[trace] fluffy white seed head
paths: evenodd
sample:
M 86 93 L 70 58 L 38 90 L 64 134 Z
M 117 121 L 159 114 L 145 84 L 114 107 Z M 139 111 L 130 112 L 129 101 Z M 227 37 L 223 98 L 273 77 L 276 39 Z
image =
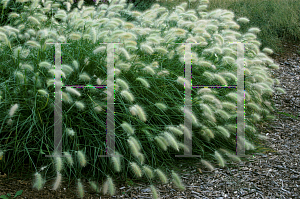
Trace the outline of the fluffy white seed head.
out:
M 85 81 L 90 81 L 91 79 L 87 73 L 85 72 L 83 72 L 83 73 L 79 75 L 79 79 Z
M 78 91 L 74 88 L 70 87 L 66 87 L 66 91 L 70 93 L 78 96 L 79 98 L 81 95 L 79 91 Z
M 35 182 L 33 186 L 34 189 L 35 187 L 38 191 L 42 189 L 45 182 L 42 178 L 41 174 L 37 172 L 36 174 L 35 172 Z
M 177 135 L 183 135 L 183 132 L 178 128 L 172 126 L 168 126 L 167 129 Z
M 76 101 L 75 103 L 76 107 L 80 110 L 84 110 L 85 106 L 84 103 L 80 102 L 81 101 Z
M 152 185 L 150 185 L 151 190 L 153 198 L 156 199 L 158 198 L 158 194 L 156 188 Z
M 128 84 L 123 80 L 121 79 L 117 79 L 116 82 L 119 86 L 121 86 L 123 90 L 128 90 L 129 88 Z
M 62 177 L 61 173 L 57 171 L 57 175 L 56 180 L 53 186 L 53 189 L 51 190 L 56 190 L 59 186 L 61 183 Z
M 238 18 L 237 21 L 243 23 L 248 23 L 250 20 L 249 19 L 245 17 L 240 17 L 242 18 Z
M 134 100 L 134 96 L 131 94 L 133 93 L 131 93 L 127 90 L 123 90 L 122 92 L 121 90 L 121 95 L 127 100 L 131 102 L 135 101 Z
M 131 135 L 135 134 L 134 133 L 134 130 L 130 124 L 126 122 L 123 122 L 121 125 L 121 126 L 125 131 Z
M 167 108 L 167 106 L 165 104 L 161 103 L 156 103 L 155 106 L 156 106 L 160 109 L 162 110 L 166 110 Z
M 169 143 L 175 150 L 179 151 L 179 147 L 178 144 L 176 140 L 173 136 L 173 135 L 168 132 L 164 132 L 164 136 Z
M 48 95 L 48 92 L 46 90 L 42 89 L 38 90 L 39 93 L 44 96 Z
M 77 186 L 77 191 L 81 199 L 82 198 L 84 197 L 84 191 L 83 186 L 80 180 L 81 179 L 78 179 Z
M 136 176 L 141 177 L 142 177 L 142 172 L 140 168 L 137 164 L 138 163 L 132 162 L 130 162 L 130 165 L 132 170 Z
M 225 161 L 221 155 L 221 154 L 216 151 L 215 152 L 215 157 L 217 160 L 220 166 L 223 167 L 225 166 Z
M 74 162 L 70 153 L 68 152 L 64 152 L 65 157 L 66 156 L 68 164 L 72 166 L 73 166 Z
M 14 104 L 10 109 L 9 112 L 9 116 L 12 117 L 15 113 L 19 106 L 18 104 Z
M 185 190 L 185 187 L 184 187 L 178 174 L 172 170 L 172 174 L 173 182 L 177 188 L 178 188 L 182 191 Z
M 117 152 L 116 155 L 111 158 L 113 159 L 111 159 L 115 170 L 116 172 L 120 172 L 121 171 L 121 167 L 120 156 Z
M 156 169 L 155 171 L 159 178 L 163 184 L 167 184 L 168 182 L 168 180 L 166 176 L 160 169 Z
M 150 84 L 148 83 L 146 79 L 142 78 L 136 78 L 136 80 L 141 82 L 145 87 L 150 88 Z
M 201 159 L 201 163 L 207 168 L 211 171 L 213 171 L 215 169 L 212 164 L 207 161 L 203 159 Z
M 87 164 L 87 162 L 85 156 L 82 151 L 77 151 L 77 157 L 81 166 L 81 167 L 85 167 Z
M 146 165 L 144 165 L 143 168 L 143 170 L 146 176 L 151 179 L 154 177 L 152 169 L 148 166 Z

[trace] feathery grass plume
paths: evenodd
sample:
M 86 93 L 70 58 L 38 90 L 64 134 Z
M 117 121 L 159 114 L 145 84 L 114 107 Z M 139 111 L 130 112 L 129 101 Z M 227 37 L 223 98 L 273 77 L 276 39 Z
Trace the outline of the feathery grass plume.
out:
M 9 116 L 12 117 L 15 113 L 19 106 L 18 104 L 14 104 L 10 109 L 9 112 Z
M 137 115 L 137 111 L 138 111 L 136 107 L 137 106 L 133 106 L 129 108 L 130 111 L 133 116 L 136 116 Z
M 25 44 L 35 48 L 41 48 L 40 44 L 37 42 L 36 41 L 32 41 L 30 40 L 31 41 L 27 41 Z
M 141 44 L 140 46 L 141 50 L 142 50 L 149 54 L 153 54 L 154 52 L 154 51 L 151 46 L 150 46 L 146 44 Z
M 137 148 L 138 151 L 141 150 L 141 147 L 139 142 L 135 137 L 131 136 L 130 135 L 129 139 L 132 140 Z
M 212 93 L 213 91 L 209 88 L 201 88 L 203 89 L 199 89 L 199 91 L 197 93 L 198 95 L 204 93 Z
M 116 172 L 120 172 L 121 171 L 121 167 L 120 156 L 118 152 L 116 152 L 116 156 L 115 154 L 111 159 L 114 166 Z
M 182 191 L 186 190 L 185 189 L 185 187 L 184 187 L 178 174 L 173 170 L 172 169 L 172 174 L 173 182 L 177 188 L 178 188 Z
M 72 40 L 77 40 L 81 39 L 81 35 L 78 33 L 73 33 L 75 32 L 69 34 L 69 38 Z
M 231 117 L 230 116 L 226 111 L 219 109 L 217 109 L 216 112 L 217 113 L 224 119 L 227 120 Z
M 164 136 L 168 142 L 175 150 L 179 151 L 179 147 L 177 142 L 173 135 L 168 132 L 164 132 Z
M 52 64 L 46 61 L 42 62 L 40 62 L 39 65 L 40 67 L 44 67 L 48 69 L 51 69 L 49 68 L 53 65 Z
M 50 73 L 54 76 L 56 72 L 56 70 L 54 69 L 50 69 L 49 68 L 48 73 Z M 66 76 L 64 72 L 62 71 L 58 71 L 60 72 L 62 77 L 65 78 L 66 78 Z M 56 82 L 55 81 L 55 83 L 56 83 Z
M 134 130 L 130 124 L 126 122 L 123 122 L 121 125 L 121 126 L 125 131 L 131 135 L 133 135 L 135 133 Z
M 115 186 L 111 177 L 109 175 L 107 178 L 108 191 L 111 196 L 113 196 L 115 193 Z
M 66 131 L 69 136 L 74 136 L 75 134 L 74 130 L 70 128 L 67 128 Z
M 127 22 L 125 22 L 123 26 L 123 27 L 127 29 L 131 29 L 135 27 L 135 25 L 131 23 Z
M 130 149 L 133 155 L 136 157 L 138 156 L 139 152 L 138 148 L 135 143 L 132 139 L 127 139 L 127 141 L 130 147 Z
M 100 53 L 98 52 L 104 53 L 106 49 L 106 46 L 102 46 L 97 48 L 92 52 L 95 54 Z
M 212 164 L 211 164 L 207 161 L 203 159 L 201 159 L 201 163 L 207 168 L 211 171 L 213 171 L 215 169 Z
M 56 157 L 55 158 L 55 165 L 56 171 L 61 172 L 62 168 L 63 170 L 63 165 L 62 158 L 57 154 L 59 153 L 54 153 L 55 156 L 58 156 Z
M 14 57 L 17 58 L 18 58 L 19 55 L 21 50 L 22 50 L 22 47 L 20 46 L 14 49 Z M 1 38 L 1 34 L 0 36 Z
M 56 180 L 53 186 L 53 190 L 56 190 L 59 186 L 61 182 L 62 178 L 62 176 L 60 172 L 58 171 L 57 170 L 57 175 Z
M 95 108 L 94 106 L 94 111 L 97 113 L 99 113 L 104 110 L 100 107 L 102 106 L 96 106 Z
M 72 63 L 74 66 L 77 71 L 79 69 L 79 65 L 78 61 L 74 60 L 73 59 Z
M 139 166 L 134 162 L 130 162 L 130 163 L 132 170 L 136 176 L 141 177 L 142 177 L 142 172 Z
M 221 154 L 216 151 L 215 152 L 215 157 L 219 163 L 220 166 L 223 167 L 225 166 L 225 161 L 221 155 Z
M 69 74 L 73 72 L 73 68 L 71 66 L 64 64 L 62 64 L 61 67 L 64 73 L 65 72 L 67 74 Z
M 192 133 L 185 125 L 181 124 L 179 126 L 182 130 L 185 135 L 188 135 L 186 136 L 190 139 L 192 139 Z
M 215 99 L 215 96 L 213 95 L 205 94 L 200 97 L 200 98 L 206 101 L 211 102 Z
M 283 94 L 286 94 L 286 92 L 283 88 L 277 87 L 275 87 L 275 91 L 276 90 Z
M 166 48 L 162 47 L 156 47 L 155 50 L 157 52 L 164 55 L 168 53 L 168 50 Z
M 92 189 L 98 193 L 100 193 L 101 190 L 100 189 L 96 184 L 95 182 L 91 181 L 89 181 L 89 183 Z
M 158 199 L 158 194 L 155 187 L 152 185 L 150 185 L 151 190 L 153 198 L 154 199 Z
M 232 93 L 228 93 L 226 96 L 236 101 L 237 99 L 237 93 L 231 92 Z
M 249 103 L 248 102 L 246 106 L 258 112 L 262 111 L 261 110 L 261 106 L 260 108 L 257 104 L 250 102 Z
M 73 166 L 74 163 L 71 155 L 69 152 L 64 152 L 64 156 L 66 156 L 68 164 L 72 166 Z
M 106 195 L 107 191 L 108 193 L 109 183 L 107 179 L 103 184 L 103 186 L 102 190 L 104 195 Z
M 35 172 L 35 182 L 33 186 L 34 189 L 35 187 L 38 191 L 42 189 L 45 182 L 42 178 L 41 174 L 37 172 L 36 174 Z
M 85 167 L 87 164 L 87 162 L 85 156 L 82 151 L 77 151 L 77 157 L 80 163 L 81 167 Z
M 243 23 L 248 23 L 250 20 L 249 19 L 245 17 L 240 17 L 242 18 L 238 18 L 237 21 Z
M 72 103 L 73 101 L 69 93 L 62 92 L 62 99 L 63 101 L 68 103 Z M 47 84 L 49 83 L 48 81 Z
M 87 73 L 85 72 L 83 72 L 83 73 L 79 75 L 79 79 L 85 81 L 90 81 L 91 79 Z
M 138 116 L 141 121 L 146 122 L 147 118 L 147 116 L 145 112 L 141 106 L 137 105 L 134 106 L 136 107 Z
M 118 85 L 122 87 L 122 89 L 127 90 L 129 89 L 129 87 L 127 83 L 123 80 L 121 79 L 117 79 L 116 82 Z
M 83 198 L 84 196 L 84 191 L 83 186 L 80 180 L 81 179 L 78 179 L 77 184 L 77 190 L 80 198 Z
M 39 89 L 38 91 L 41 95 L 45 96 L 49 94 L 48 93 L 47 91 L 43 89 Z
M 184 78 L 180 76 L 177 78 L 177 83 L 180 84 L 184 85 L 185 87 L 190 88 L 191 83 Z
M 40 25 L 40 24 L 39 20 L 34 17 L 30 16 L 26 18 L 28 19 L 27 20 L 31 22 L 32 23 L 34 24 L 32 25 Z
M 269 48 L 265 47 L 262 51 L 268 54 L 273 54 L 273 50 Z
M 155 172 L 158 176 L 163 184 L 167 184 L 168 182 L 168 180 L 165 174 L 158 168 L 159 169 L 155 169 Z
M 148 83 L 146 79 L 142 78 L 136 78 L 136 80 L 141 82 L 145 87 L 150 88 L 150 84 Z
M 209 136 L 210 138 L 214 138 L 214 133 L 206 126 L 204 124 L 201 131 L 205 133 L 204 134 Z
M 76 107 L 80 110 L 84 110 L 85 106 L 84 103 L 80 102 L 81 101 L 76 101 L 75 103 Z
M 227 129 L 221 126 L 220 126 L 215 127 L 219 130 L 218 131 L 222 133 L 222 135 L 223 135 L 228 138 L 230 137 L 230 134 Z
M 130 60 L 131 58 L 131 57 L 125 48 L 121 48 L 118 50 L 120 50 L 122 54 L 126 57 L 127 60 Z
M 128 92 L 130 91 L 124 90 L 122 92 L 121 90 L 121 95 L 127 100 L 131 102 L 135 101 L 134 100 L 134 95 L 133 97 L 132 93 Z
M 176 134 L 177 135 L 183 135 L 183 132 L 179 129 L 175 127 L 171 126 L 169 126 L 165 128 L 172 132 Z
M 137 156 L 137 157 L 140 162 L 140 164 L 144 164 L 145 158 L 143 154 L 139 152 Z
M 256 34 L 260 32 L 261 30 L 260 29 L 256 27 L 253 27 L 249 29 L 248 32 Z
M 146 66 L 143 70 L 144 70 L 148 73 L 152 75 L 156 74 L 155 73 L 155 72 L 150 66 Z
M 167 109 L 167 106 L 165 104 L 161 103 L 156 103 L 155 106 L 156 106 L 160 109 L 165 110 Z
M 167 150 L 167 146 L 166 145 L 162 140 L 160 136 L 155 136 L 154 138 L 156 142 L 157 142 L 161 149 L 162 148 L 165 152 Z
M 144 165 L 143 168 L 143 170 L 146 176 L 151 179 L 154 177 L 152 169 L 148 166 L 146 165 Z
M 190 119 L 191 119 L 192 124 L 195 124 L 193 125 L 198 126 L 199 125 L 197 117 L 193 114 L 191 110 L 187 109 L 186 109 L 183 107 L 180 108 L 183 113 L 184 111 L 184 114 L 187 114 L 189 118 Z

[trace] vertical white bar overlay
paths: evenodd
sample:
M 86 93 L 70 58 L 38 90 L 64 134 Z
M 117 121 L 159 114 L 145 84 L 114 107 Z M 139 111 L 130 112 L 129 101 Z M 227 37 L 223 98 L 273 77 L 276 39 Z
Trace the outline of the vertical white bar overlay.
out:
M 186 52 L 185 59 L 185 81 L 186 79 L 188 83 L 187 84 L 189 85 L 184 85 L 185 87 L 185 93 L 184 118 L 184 126 L 187 127 L 188 131 L 192 132 L 192 124 L 191 120 L 186 112 L 188 111 L 192 111 L 192 106 L 191 91 L 192 87 L 191 80 L 191 43 L 184 43 L 185 45 L 185 54 Z M 188 148 L 184 148 L 184 155 L 175 155 L 175 157 L 202 157 L 199 155 L 192 155 L 192 137 L 190 138 L 189 139 L 188 134 L 186 131 L 184 134 L 184 143 L 187 147 Z
M 245 98 L 244 77 L 244 44 L 242 43 L 237 43 L 237 61 L 236 61 L 238 69 L 237 72 L 237 139 L 237 143 L 236 154 L 239 156 L 245 156 L 245 108 L 244 110 L 245 104 Z

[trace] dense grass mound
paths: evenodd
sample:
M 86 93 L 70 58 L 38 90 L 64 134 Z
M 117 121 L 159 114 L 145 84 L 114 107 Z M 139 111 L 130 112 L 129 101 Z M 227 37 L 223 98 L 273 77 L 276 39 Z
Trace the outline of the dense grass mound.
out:
M 262 53 L 255 35 L 260 30 L 254 27 L 244 34 L 238 32 L 240 24 L 249 22 L 246 17 L 233 21 L 234 13 L 222 9 L 206 12 L 208 1 L 202 0 L 196 10 L 186 10 L 187 3 L 183 3 L 172 12 L 156 4 L 144 12 L 132 11 L 133 4 L 127 4 L 122 0 L 99 5 L 85 7 L 83 1 L 78 2 L 78 7 L 71 10 L 72 1 L 41 1 L 35 0 L 20 13 L 9 13 L 10 24 L 0 28 L 0 71 L 0 96 L 1 148 L 4 153 L 1 164 L 2 170 L 19 169 L 25 162 L 35 166 L 36 176 L 35 188 L 41 189 L 49 166 L 54 163 L 54 169 L 49 171 L 50 175 L 57 175 L 57 180 L 53 188 L 57 188 L 63 175 L 70 177 L 98 180 L 105 177 L 102 188 L 103 193 L 113 195 L 115 187 L 112 179 L 118 175 L 143 178 L 151 182 L 157 178 L 163 183 L 169 183 L 169 174 L 177 188 L 184 190 L 184 186 L 175 172 L 167 169 L 176 161 L 175 156 L 188 149 L 184 142 L 184 137 L 193 138 L 193 155 L 200 155 L 202 164 L 213 170 L 214 160 L 223 168 L 226 164 L 226 160 L 240 161 L 239 157 L 234 154 L 236 149 L 236 106 L 237 100 L 236 89 L 224 88 L 192 88 L 192 85 L 236 85 L 237 57 L 236 47 L 229 42 L 239 42 L 248 43 L 245 47 L 245 98 L 246 110 L 245 146 L 246 150 L 253 150 L 256 146 L 250 141 L 259 136 L 252 124 L 263 119 L 272 119 L 272 108 L 269 100 L 274 91 L 272 87 L 280 82 L 271 78 L 269 68 L 279 68 L 267 54 L 273 53 L 271 49 L 265 48 Z M 114 54 L 115 92 L 110 94 L 105 88 L 62 88 L 63 112 L 63 128 L 62 151 L 73 158 L 47 158 L 43 155 L 51 155 L 54 150 L 54 111 L 55 93 L 54 82 L 55 64 L 54 60 L 55 50 L 54 45 L 45 44 L 54 42 L 67 43 L 61 45 L 62 59 L 62 85 L 107 85 L 107 43 L 116 42 Z M 107 95 L 114 96 L 115 142 L 116 157 L 97 157 L 106 153 L 106 119 Z M 192 64 L 193 84 L 185 79 L 184 62 L 186 56 L 191 56 Z M 191 88 L 193 99 L 192 110 L 184 112 L 185 87 Z M 192 54 L 186 54 L 184 46 L 176 43 L 201 43 L 192 47 Z M 193 125 L 191 132 L 184 124 L 184 113 Z M 83 197 L 82 185 L 78 180 L 79 196 Z M 79 165 L 75 165 L 73 160 L 76 155 Z M 42 176 L 38 167 L 43 167 Z M 90 185 L 99 191 L 95 184 Z M 155 197 L 155 188 L 151 187 Z

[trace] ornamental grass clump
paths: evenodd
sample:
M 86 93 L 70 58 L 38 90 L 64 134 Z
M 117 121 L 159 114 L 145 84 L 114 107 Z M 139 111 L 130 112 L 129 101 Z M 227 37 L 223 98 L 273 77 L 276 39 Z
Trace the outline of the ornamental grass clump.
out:
M 201 164 L 212 171 L 217 164 L 221 167 L 226 166 L 225 155 L 235 162 L 241 160 L 233 154 L 236 149 L 236 112 L 237 96 L 235 88 L 192 88 L 193 85 L 237 85 L 237 55 L 236 46 L 230 42 L 246 42 L 244 54 L 245 66 L 245 106 L 246 114 L 245 143 L 246 150 L 256 149 L 252 140 L 259 136 L 254 127 L 254 123 L 263 119 L 273 119 L 270 97 L 279 81 L 271 78 L 269 68 L 279 68 L 268 55 L 272 53 L 271 49 L 266 48 L 261 52 L 256 36 L 259 31 L 258 27 L 251 27 L 247 33 L 239 33 L 238 29 L 250 20 L 244 17 L 233 21 L 234 13 L 221 9 L 206 12 L 208 1 L 200 1 L 195 10 L 187 8 L 187 3 L 179 4 L 172 12 L 156 3 L 149 9 L 142 12 L 132 10 L 134 4 L 126 4 L 125 0 L 113 0 L 108 4 L 98 4 L 86 7 L 84 1 L 79 1 L 76 7 L 71 9 L 73 2 L 31 0 L 21 13 L 11 13 L 8 26 L 0 27 L 0 64 L 2 73 L 0 77 L 1 110 L 8 110 L 0 112 L 1 132 L 8 136 L 10 131 L 24 134 L 7 143 L 5 135 L 1 140 L 1 152 L 6 151 L 8 157 L 17 157 L 20 161 L 13 163 L 14 159 L 7 159 L 3 164 L 4 170 L 21 168 L 25 161 L 29 161 L 31 168 L 54 164 L 56 179 L 52 189 L 57 190 L 61 181 L 64 176 L 77 178 L 78 195 L 84 198 L 84 190 L 80 179 L 87 177 L 93 190 L 101 191 L 95 182 L 104 177 L 106 181 L 100 186 L 103 194 L 115 195 L 116 189 L 114 181 L 118 176 L 150 180 L 153 197 L 157 198 L 158 194 L 151 180 L 159 179 L 163 184 L 173 181 L 174 186 L 180 190 L 185 190 L 184 185 L 177 174 L 169 168 L 177 161 L 175 156 L 191 149 L 184 144 L 184 138 L 193 139 L 193 155 L 201 155 Z M 64 157 L 38 157 L 37 154 L 49 155 L 54 149 L 54 111 L 56 98 L 62 97 L 62 149 Z M 114 98 L 113 120 L 115 139 L 115 153 L 108 157 L 100 157 L 107 154 L 106 132 L 107 128 L 108 100 Z M 108 65 L 114 62 L 114 89 L 113 94 L 109 89 Z M 191 56 L 192 63 L 193 81 L 185 76 L 185 59 Z M 193 98 L 192 107 L 185 108 L 185 89 L 191 89 Z M 44 182 L 40 173 L 36 172 L 34 188 L 41 190 Z M 54 79 L 55 69 L 55 59 L 61 59 L 61 76 Z M 52 43 L 61 43 L 61 58 L 54 56 L 57 49 Z M 191 53 L 185 53 L 185 46 L 177 43 L 198 43 L 191 46 Z M 62 87 L 61 95 L 55 94 L 55 86 L 67 86 L 71 87 Z M 185 125 L 185 116 L 192 125 L 192 130 Z M 115 43 L 113 49 L 108 48 L 111 42 Z M 23 143 L 22 147 L 12 142 Z M 108 60 L 108 55 L 112 56 L 114 60 Z M 71 157 L 77 154 L 77 161 Z M 36 138 L 43 139 L 39 143 Z M 275 89 L 284 92 L 282 88 Z

